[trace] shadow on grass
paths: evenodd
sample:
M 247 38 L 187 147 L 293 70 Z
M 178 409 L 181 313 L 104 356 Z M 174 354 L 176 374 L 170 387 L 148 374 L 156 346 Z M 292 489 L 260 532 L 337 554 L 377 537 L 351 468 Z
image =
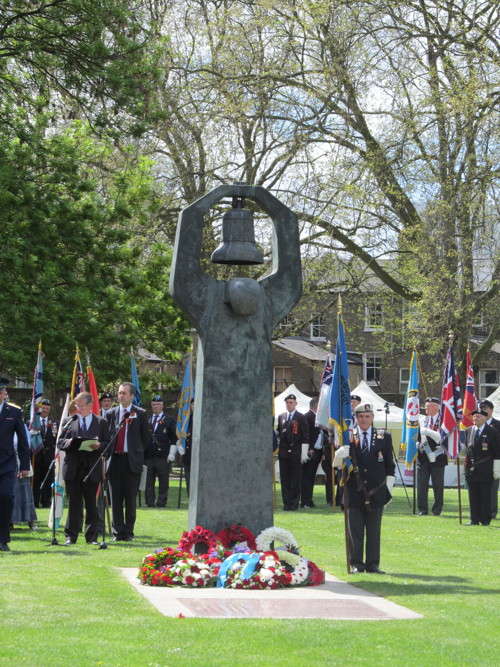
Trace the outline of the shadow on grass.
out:
M 468 585 L 466 579 L 450 576 L 442 577 L 408 574 L 391 574 L 390 577 L 408 579 L 405 584 L 394 583 L 390 581 L 376 582 L 372 579 L 356 579 L 356 581 L 347 581 L 354 586 L 362 588 L 370 592 L 385 598 L 393 596 L 403 598 L 420 595 L 496 595 L 500 594 L 500 589 L 484 588 Z

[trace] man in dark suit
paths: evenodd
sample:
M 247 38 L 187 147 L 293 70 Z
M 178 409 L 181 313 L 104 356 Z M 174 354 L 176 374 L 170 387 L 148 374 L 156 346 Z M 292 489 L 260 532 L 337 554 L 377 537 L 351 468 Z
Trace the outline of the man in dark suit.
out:
M 316 418 L 318 403 L 318 398 L 312 398 L 309 404 L 309 410 L 305 415 L 309 429 L 309 447 L 307 455 L 307 460 L 302 464 L 301 505 L 302 508 L 314 508 L 315 506 L 313 499 L 314 486 L 317 469 L 322 457 L 323 450 L 324 430 L 316 426 Z
M 365 572 L 384 574 L 379 568 L 380 558 L 380 537 L 382 516 L 385 505 L 392 499 L 391 493 L 395 478 L 395 466 L 391 435 L 384 430 L 373 427 L 374 412 L 371 405 L 361 403 L 356 409 L 357 425 L 353 432 L 353 444 L 342 446 L 336 452 L 334 462 L 335 467 L 341 467 L 345 458 L 349 457 L 353 465 L 344 494 L 344 506 L 348 508 L 350 562 L 352 573 Z M 366 541 L 365 558 L 363 558 L 363 548 Z
M 487 413 L 487 419 L 486 424 L 496 429 L 500 433 L 500 420 L 494 418 L 493 415 L 494 406 L 492 402 L 486 399 L 479 403 L 479 409 Z M 498 478 L 493 480 L 491 496 L 491 519 L 496 519 L 498 512 L 498 500 L 499 484 L 500 480 Z
M 466 446 L 467 452 L 465 462 L 465 478 L 467 482 L 470 507 L 470 525 L 478 525 L 489 526 L 491 521 L 491 489 L 494 479 L 500 478 L 500 435 L 496 429 L 486 424 L 487 418 L 487 412 L 477 408 L 472 414 L 474 425 L 466 429 Z
M 114 450 L 111 460 L 109 472 L 113 522 L 113 541 L 133 541 L 136 516 L 136 499 L 144 463 L 144 452 L 149 442 L 150 436 L 149 420 L 145 411 L 132 403 L 137 389 L 131 382 L 125 382 L 120 385 L 118 393 L 119 406 L 107 411 L 106 418 L 109 423 L 111 433 L 116 435 Z
M 304 414 L 296 410 L 297 402 L 295 394 L 290 394 L 285 398 L 286 412 L 279 415 L 278 426 L 279 448 L 278 453 L 282 494 L 285 511 L 294 511 L 298 510 L 301 490 L 302 461 L 306 461 L 309 448 L 309 426 Z
M 432 514 L 436 516 L 440 515 L 443 508 L 444 496 L 444 486 L 445 468 L 448 462 L 447 455 L 440 445 L 439 425 L 440 401 L 438 397 L 427 397 L 425 401 L 425 409 L 426 415 L 421 422 L 418 439 L 418 449 L 416 470 L 417 474 L 417 502 L 420 516 L 428 514 L 428 501 L 429 481 L 432 480 L 434 502 L 432 508 Z
M 85 537 L 87 544 L 98 544 L 99 514 L 97 506 L 97 493 L 102 474 L 102 467 L 100 460 L 109 442 L 109 431 L 107 421 L 101 417 L 92 414 L 92 395 L 87 392 L 82 392 L 75 397 L 77 413 L 67 421 L 62 430 L 57 445 L 59 449 L 65 452 L 63 467 L 63 476 L 68 496 L 68 513 L 65 527 L 66 547 L 75 544 L 82 527 L 83 513 L 83 506 L 85 503 Z M 85 441 L 92 441 L 86 450 Z
M 176 444 L 176 423 L 174 419 L 163 412 L 164 403 L 161 395 L 155 395 L 151 400 L 152 416 L 150 422 L 151 433 L 149 443 L 144 455 L 144 461 L 147 468 L 147 473 L 145 491 L 145 499 L 148 507 L 166 507 L 168 497 L 170 469 L 171 463 L 175 458 L 177 449 Z M 155 504 L 155 485 L 156 477 L 158 477 L 158 497 Z
M 28 476 L 30 468 L 30 449 L 21 410 L 8 404 L 6 400 L 8 379 L 0 377 L 0 551 L 10 551 L 8 544 L 10 540 L 10 525 L 12 512 L 14 504 L 14 486 L 17 482 L 16 474 L 23 478 Z M 14 438 L 17 434 L 17 455 L 14 446 Z M 17 456 L 19 460 L 19 473 L 17 473 Z
M 42 507 L 47 508 L 51 507 L 52 494 L 51 490 L 54 479 L 54 472 L 53 467 L 46 480 L 43 489 L 40 488 L 42 483 L 45 479 L 55 455 L 58 424 L 49 418 L 51 406 L 50 401 L 45 398 L 42 401 L 40 411 L 40 434 L 42 439 L 43 447 L 39 449 L 35 455 L 33 481 L 33 498 L 35 507 L 38 507 L 40 502 Z

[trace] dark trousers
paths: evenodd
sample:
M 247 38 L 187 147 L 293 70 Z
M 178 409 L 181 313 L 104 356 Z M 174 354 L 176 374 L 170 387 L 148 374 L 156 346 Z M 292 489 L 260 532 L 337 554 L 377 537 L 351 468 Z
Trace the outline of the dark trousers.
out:
M 10 525 L 14 502 L 14 486 L 16 483 L 16 470 L 11 471 L 0 474 L 0 543 L 7 544 L 10 540 Z
M 301 506 L 307 506 L 311 507 L 314 506 L 313 497 L 315 478 L 321 456 L 320 450 L 315 450 L 310 460 L 303 464 L 302 465 L 301 499 Z
M 280 478 L 282 493 L 282 497 L 285 510 L 297 510 L 299 506 L 299 502 L 301 490 L 301 484 L 302 466 L 300 459 L 295 460 L 279 457 Z
M 83 480 L 89 470 L 79 470 L 77 478 L 73 480 L 65 480 L 66 492 L 68 496 L 68 513 L 65 528 L 65 535 L 75 543 L 82 529 L 83 519 L 83 507 L 85 504 L 85 538 L 88 543 L 98 539 L 99 515 L 97 507 L 97 497 L 98 483 Z
M 321 463 L 322 468 L 325 474 L 325 486 L 326 502 L 332 505 L 333 500 L 332 477 L 333 473 L 331 457 L 325 457 Z
M 155 482 L 157 476 L 159 481 L 158 496 L 156 503 L 156 507 L 165 507 L 167 503 L 169 486 L 170 464 L 166 458 L 154 458 L 152 459 L 146 459 L 144 462 L 147 467 L 147 473 L 145 491 L 145 498 L 147 506 L 151 507 L 155 506 Z
M 54 469 L 53 467 L 42 489 L 40 487 L 45 478 L 50 467 L 50 462 L 45 462 L 43 459 L 35 460 L 33 480 L 33 498 L 35 507 L 39 507 L 40 502 L 42 507 L 47 508 L 51 506 L 52 494 L 52 485 L 54 481 Z
M 499 485 L 500 479 L 494 479 L 492 484 L 491 495 L 491 518 L 493 519 L 497 517 L 498 511 L 498 499 Z
M 470 508 L 470 518 L 472 523 L 476 524 L 480 523 L 484 526 L 490 525 L 491 519 L 491 491 L 492 481 L 487 482 L 468 482 L 468 488 Z
M 374 507 L 368 512 L 365 508 L 349 507 L 348 512 L 348 519 L 350 550 L 350 561 L 351 565 L 361 570 L 378 568 L 380 560 L 380 538 L 383 507 Z M 364 546 L 366 542 L 365 558 L 363 558 Z
M 109 475 L 111 490 L 112 515 L 113 533 L 117 538 L 122 539 L 134 536 L 134 529 L 136 518 L 136 500 L 141 478 L 141 473 L 135 473 L 130 470 L 128 459 L 128 455 L 125 453 L 121 455 L 113 454 Z
M 423 464 L 417 463 L 417 502 L 419 511 L 424 514 L 428 514 L 428 501 L 429 481 L 431 478 L 434 497 L 434 503 L 432 507 L 432 514 L 439 515 L 443 509 L 444 497 L 444 474 L 445 470 L 444 466 L 440 466 Z

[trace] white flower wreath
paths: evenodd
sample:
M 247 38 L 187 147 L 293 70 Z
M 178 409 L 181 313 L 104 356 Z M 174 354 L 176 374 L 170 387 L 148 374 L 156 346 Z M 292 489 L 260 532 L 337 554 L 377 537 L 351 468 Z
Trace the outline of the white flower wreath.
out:
M 275 526 L 268 528 L 261 532 L 256 539 L 256 546 L 258 551 L 269 551 L 272 542 L 279 542 L 285 546 L 287 550 L 298 549 L 298 545 L 294 537 L 290 532 L 278 527 Z
M 309 572 L 308 562 L 306 558 L 301 558 L 299 563 L 295 567 L 291 574 L 292 578 L 292 585 L 298 585 L 302 583 L 307 579 Z

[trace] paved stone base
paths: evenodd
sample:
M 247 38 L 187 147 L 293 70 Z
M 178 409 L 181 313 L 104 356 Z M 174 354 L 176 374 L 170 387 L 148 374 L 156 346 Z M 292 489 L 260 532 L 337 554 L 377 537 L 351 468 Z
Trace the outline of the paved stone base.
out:
M 132 568 L 122 568 L 122 572 L 129 582 L 165 616 L 175 617 L 179 616 L 205 618 L 298 618 L 352 620 L 386 620 L 423 618 L 420 614 L 351 585 L 327 574 L 325 583 L 319 586 L 259 591 L 208 588 L 204 589 L 155 587 L 142 585 L 137 578 L 138 569 Z

